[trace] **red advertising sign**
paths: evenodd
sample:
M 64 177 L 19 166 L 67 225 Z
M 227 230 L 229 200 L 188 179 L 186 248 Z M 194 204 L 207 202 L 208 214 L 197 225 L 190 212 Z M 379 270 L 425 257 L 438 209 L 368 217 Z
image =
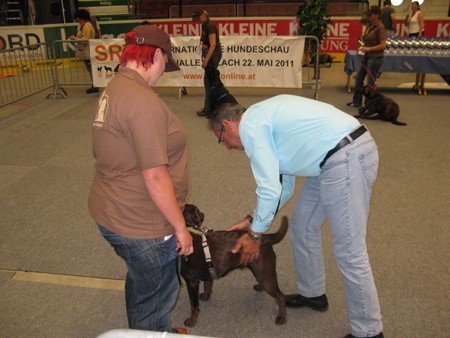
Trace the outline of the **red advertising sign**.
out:
M 295 18 L 278 18 L 274 19 L 268 18 L 218 18 L 213 20 L 217 24 L 220 36 L 242 36 L 246 35 L 261 36 L 269 36 L 273 35 L 284 36 L 297 35 L 297 23 Z M 321 52 L 331 54 L 336 57 L 336 61 L 342 61 L 347 50 L 353 50 L 357 48 L 357 44 L 358 36 L 362 35 L 364 30 L 363 26 L 358 18 L 332 18 L 332 23 L 329 28 L 328 38 L 322 41 Z M 151 22 L 167 32 L 170 36 L 198 36 L 201 32 L 200 24 L 191 21 L 183 20 L 176 21 L 156 20 Z M 425 36 L 430 37 L 445 37 L 450 35 L 450 19 L 427 19 L 425 25 Z M 397 21 L 397 27 L 396 31 L 397 35 L 404 36 L 408 35 L 407 28 L 403 25 L 403 21 Z

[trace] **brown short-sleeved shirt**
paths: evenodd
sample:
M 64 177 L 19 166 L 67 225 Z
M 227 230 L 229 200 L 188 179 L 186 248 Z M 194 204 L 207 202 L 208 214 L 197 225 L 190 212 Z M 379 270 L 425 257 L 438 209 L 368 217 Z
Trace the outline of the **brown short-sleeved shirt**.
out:
M 368 26 L 365 32 L 364 37 L 364 46 L 371 47 L 379 45 L 381 41 L 386 39 L 386 31 L 384 26 L 380 21 L 376 24 L 372 24 Z M 366 53 L 365 57 L 381 57 L 384 55 L 384 51 L 382 50 L 380 51 L 371 51 Z
M 110 83 L 99 99 L 94 116 L 92 135 L 96 170 L 89 198 L 89 212 L 97 223 L 122 236 L 132 238 L 149 239 L 173 234 L 173 228 L 159 210 L 150 197 L 144 183 L 141 171 L 163 165 L 167 166 L 180 208 L 184 207 L 186 195 L 188 191 L 186 131 L 178 118 L 174 115 L 146 82 L 136 71 L 123 67 Z

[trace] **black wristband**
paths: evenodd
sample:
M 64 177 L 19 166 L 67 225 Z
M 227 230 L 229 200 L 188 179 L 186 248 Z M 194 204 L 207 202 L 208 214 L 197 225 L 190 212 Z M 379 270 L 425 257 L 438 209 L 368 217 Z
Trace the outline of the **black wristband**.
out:
M 249 222 L 251 225 L 253 221 L 253 217 L 249 214 L 245 216 L 245 219 L 249 221 Z

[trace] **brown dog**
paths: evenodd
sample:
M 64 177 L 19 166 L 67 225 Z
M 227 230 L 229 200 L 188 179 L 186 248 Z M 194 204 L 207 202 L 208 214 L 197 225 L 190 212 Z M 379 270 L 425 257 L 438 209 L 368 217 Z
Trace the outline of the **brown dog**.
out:
M 401 122 L 397 121 L 400 111 L 398 104 L 392 99 L 380 93 L 370 86 L 367 85 L 363 87 L 362 92 L 366 99 L 365 102 L 365 106 L 359 110 L 359 115 L 354 116 L 358 118 L 369 119 L 379 119 L 390 122 L 396 125 L 405 126 L 408 124 Z
M 199 313 L 199 300 L 209 300 L 212 290 L 213 281 L 202 244 L 202 236 L 197 233 L 201 228 L 205 215 L 194 205 L 186 204 L 183 214 L 185 218 L 187 226 L 195 229 L 193 235 L 194 253 L 182 259 L 181 274 L 186 283 L 190 300 L 191 312 L 191 317 L 185 320 L 184 324 L 190 328 L 196 325 Z M 282 241 L 288 229 L 288 218 L 284 216 L 279 230 L 275 233 L 263 235 L 259 259 L 245 266 L 251 270 L 259 284 L 254 286 L 254 290 L 264 290 L 276 300 L 279 310 L 275 323 L 281 325 L 287 323 L 287 318 L 284 294 L 279 290 L 276 271 L 276 257 L 272 245 Z M 230 271 L 241 267 L 239 254 L 234 254 L 230 251 L 245 231 L 216 231 L 208 230 L 205 234 L 213 265 L 214 271 L 218 278 L 223 277 Z M 204 281 L 204 293 L 199 295 L 199 287 L 200 281 Z

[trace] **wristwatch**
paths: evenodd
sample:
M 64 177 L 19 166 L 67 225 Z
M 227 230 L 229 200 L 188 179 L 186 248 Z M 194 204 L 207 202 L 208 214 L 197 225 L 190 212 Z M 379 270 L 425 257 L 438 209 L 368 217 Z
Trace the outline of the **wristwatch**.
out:
M 247 234 L 253 241 L 253 242 L 257 243 L 261 243 L 262 241 L 262 233 L 253 233 L 252 231 L 248 231 Z

